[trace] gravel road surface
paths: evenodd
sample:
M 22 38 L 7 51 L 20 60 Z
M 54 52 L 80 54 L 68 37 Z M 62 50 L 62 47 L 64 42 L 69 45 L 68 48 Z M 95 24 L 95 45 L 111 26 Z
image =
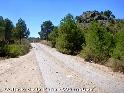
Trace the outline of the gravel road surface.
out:
M 101 66 L 97 64 L 85 62 L 81 58 L 74 56 L 67 55 L 57 52 L 56 49 L 50 47 L 42 44 L 36 43 L 32 43 L 33 49 L 35 53 L 37 61 L 41 70 L 43 79 L 44 79 L 46 90 L 49 93 L 124 93 L 124 75 L 120 73 L 115 73 L 111 71 L 111 69 L 104 66 Z

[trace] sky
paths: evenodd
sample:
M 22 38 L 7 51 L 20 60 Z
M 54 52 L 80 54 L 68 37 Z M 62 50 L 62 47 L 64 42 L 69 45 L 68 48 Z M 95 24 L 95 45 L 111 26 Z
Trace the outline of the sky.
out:
M 39 32 L 41 28 L 40 27 L 43 22 L 49 20 L 51 20 L 55 26 L 59 25 L 60 22 L 63 17 L 69 13 L 70 13 L 74 16 L 78 16 L 82 14 L 83 12 L 91 10 L 91 11 L 94 10 L 102 11 L 107 10 L 111 10 L 116 17 L 117 18 L 124 19 L 124 1 L 122 0 L 0 0 L 0 16 L 3 16 L 4 20 L 5 18 L 9 18 L 14 24 L 15 25 L 20 17 L 21 18 L 26 21 L 27 26 L 30 30 L 31 34 L 29 35 L 32 37 L 37 37 L 39 36 L 38 33 Z

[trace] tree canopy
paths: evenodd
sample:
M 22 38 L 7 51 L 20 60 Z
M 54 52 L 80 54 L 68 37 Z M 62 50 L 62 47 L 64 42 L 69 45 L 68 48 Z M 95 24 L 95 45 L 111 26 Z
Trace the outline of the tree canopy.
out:
M 58 33 L 58 37 L 56 41 L 56 48 L 60 51 L 64 53 L 71 54 L 77 54 L 80 50 L 82 48 L 81 46 L 84 42 L 83 34 L 82 34 L 81 30 L 77 27 L 74 17 L 70 14 L 69 14 L 65 16 L 63 20 L 62 18 L 60 25 Z
M 16 26 L 14 26 L 12 21 L 11 20 L 7 18 L 5 20 L 1 15 L 0 18 L 0 40 L 3 40 L 7 42 L 11 40 L 15 39 L 19 40 L 20 38 L 20 42 L 22 38 L 28 38 L 28 37 L 30 34 L 29 27 L 28 30 L 25 22 L 25 21 L 20 18 L 16 24 Z
M 78 23 L 86 23 L 84 24 L 88 23 L 91 23 L 93 21 L 98 21 L 103 23 L 106 24 L 109 22 L 115 22 L 115 17 L 110 10 L 102 11 L 100 12 L 95 10 L 93 11 L 89 11 L 83 12 L 83 14 L 79 16 L 76 16 L 76 19 Z
M 47 40 L 48 38 L 49 33 L 52 31 L 53 31 L 54 27 L 53 23 L 49 20 L 50 21 L 46 21 L 41 24 L 41 31 L 37 33 L 39 34 L 41 39 Z
M 21 39 L 24 38 L 28 38 L 28 37 L 30 34 L 29 28 L 28 30 L 25 22 L 25 21 L 20 18 L 17 23 L 16 25 L 15 32 L 16 37 L 20 39 L 20 43 L 21 41 Z

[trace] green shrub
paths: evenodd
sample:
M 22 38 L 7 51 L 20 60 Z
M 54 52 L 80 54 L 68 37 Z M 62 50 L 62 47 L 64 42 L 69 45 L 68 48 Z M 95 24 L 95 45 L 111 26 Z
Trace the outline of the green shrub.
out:
M 25 54 L 29 52 L 29 47 L 25 45 L 21 45 L 17 44 L 19 45 L 15 44 L 11 44 L 13 45 L 8 45 L 8 49 L 7 54 L 9 57 L 17 57 Z
M 115 35 L 115 40 L 116 44 L 115 42 L 115 47 L 113 51 L 112 57 L 116 59 L 120 60 L 124 62 L 124 30 L 123 30 L 119 32 Z
M 23 53 L 23 55 L 29 52 L 29 51 L 31 47 L 29 40 L 25 39 L 23 39 L 22 44 L 21 44 L 24 50 Z
M 60 35 L 57 39 L 56 44 L 55 48 L 56 47 L 58 51 L 59 51 L 66 54 L 70 54 L 71 53 L 71 49 L 70 46 L 72 46 L 71 43 L 69 43 L 67 39 L 67 35 L 65 34 Z
M 119 71 L 124 73 L 124 62 L 123 62 L 119 60 L 114 58 L 111 58 L 107 61 L 106 66 L 107 66 L 112 68 L 114 72 L 115 71 Z
M 51 44 L 51 47 L 55 47 L 56 43 L 56 40 L 58 36 L 58 28 L 56 26 L 51 33 L 50 33 L 48 37 Z
M 110 56 L 110 51 L 112 47 L 111 48 L 112 40 L 112 35 L 108 32 L 104 26 L 99 24 L 100 23 L 95 22 L 94 21 L 90 27 L 89 27 L 87 32 L 85 36 L 86 44 L 86 45 L 82 51 L 81 52 L 81 56 L 83 57 L 88 61 L 92 60 L 93 61 L 97 63 L 104 64 Z
M 25 54 L 29 52 L 30 47 L 31 47 L 29 42 L 25 39 L 23 39 L 22 42 L 22 44 L 21 44 L 17 42 L 14 44 L 8 44 L 0 45 L 0 57 L 17 57 Z
M 113 68 L 114 71 L 119 71 L 124 72 L 124 30 L 120 31 L 115 34 L 114 42 L 115 40 L 115 49 L 114 47 L 113 52 L 112 55 L 111 53 L 112 57 L 108 62 L 107 65 Z
M 8 45 L 8 55 L 11 57 L 17 57 L 22 54 L 22 51 L 24 51 L 22 47 L 20 46 L 22 45 L 18 45 L 14 44 L 12 45 Z
M 2 57 L 6 56 L 8 51 L 8 47 L 5 45 L 0 45 L 0 57 Z
M 58 50 L 59 51 L 63 53 L 70 54 L 76 54 L 81 50 L 82 46 L 80 46 L 84 43 L 84 39 L 83 34 L 79 28 L 78 28 L 74 19 L 72 15 L 69 14 L 61 21 L 58 33 L 58 38 L 56 40 L 56 45 L 55 45 Z

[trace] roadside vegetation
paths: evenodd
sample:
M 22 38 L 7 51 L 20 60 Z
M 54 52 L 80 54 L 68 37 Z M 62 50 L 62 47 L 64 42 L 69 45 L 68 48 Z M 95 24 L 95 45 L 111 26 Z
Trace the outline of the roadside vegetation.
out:
M 16 26 L 14 26 L 11 20 L 7 18 L 5 20 L 1 15 L 0 18 L 0 57 L 18 57 L 18 56 L 26 54 L 28 51 L 29 53 L 30 45 L 27 39 L 30 33 L 29 29 L 27 29 L 27 27 L 25 21 L 21 19 L 20 18 L 16 24 Z
M 90 62 L 92 62 L 104 65 L 111 67 L 114 71 L 119 71 L 124 72 L 124 19 L 116 19 L 116 18 L 110 10 L 105 10 L 107 11 L 100 11 L 102 12 L 96 11 L 87 11 L 80 15 L 75 17 L 75 19 L 71 14 L 67 14 L 60 22 L 59 26 L 53 26 L 52 22 L 50 21 L 45 21 L 41 26 L 41 30 L 39 33 L 41 39 L 50 42 L 51 47 L 54 47 L 59 51 L 66 54 L 77 55 L 79 55 L 87 61 Z

